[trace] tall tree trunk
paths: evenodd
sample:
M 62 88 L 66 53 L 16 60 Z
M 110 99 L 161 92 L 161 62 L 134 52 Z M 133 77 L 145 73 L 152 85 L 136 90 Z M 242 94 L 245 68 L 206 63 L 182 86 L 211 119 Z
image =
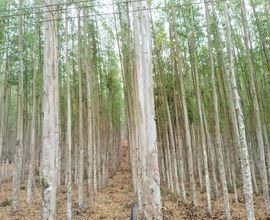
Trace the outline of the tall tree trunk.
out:
M 188 168 L 189 178 L 191 186 L 192 192 L 192 201 L 193 205 L 197 206 L 196 183 L 195 185 L 194 172 L 193 162 L 192 147 L 190 129 L 186 99 L 186 94 L 184 85 L 183 72 L 180 55 L 180 51 L 179 44 L 180 44 L 176 29 L 176 22 L 175 13 L 173 8 L 173 6 L 171 10 L 172 16 L 172 31 L 173 37 L 175 41 L 174 51 L 176 63 L 176 67 L 179 85 L 180 93 L 180 100 L 182 105 L 185 135 L 185 144 L 187 145 L 188 163 Z
M 23 12 L 22 8 L 23 4 L 23 0 L 20 0 L 19 3 L 20 12 L 19 21 L 19 27 L 18 31 L 19 41 L 19 73 L 18 92 L 18 96 L 17 123 L 17 128 L 16 149 L 14 162 L 13 181 L 13 187 L 12 204 L 12 208 L 13 212 L 17 211 L 19 207 L 18 200 L 18 196 L 20 187 L 21 179 L 22 165 L 23 143 L 24 127 L 23 122 L 24 122 L 23 118 L 24 104 L 24 75 L 23 52 Z
M 36 89 L 37 73 L 39 69 L 38 66 L 38 50 L 39 46 L 38 44 L 39 40 L 38 36 L 39 26 L 39 22 L 38 19 L 35 23 L 35 36 L 33 49 L 34 51 L 33 75 L 32 96 L 32 111 L 31 130 L 31 134 L 30 132 L 31 137 L 30 142 L 30 157 L 28 175 L 27 196 L 26 200 L 28 204 L 31 203 L 32 197 L 32 189 L 34 178 L 34 172 L 36 156 L 36 131 L 37 125 L 36 121 L 37 117 L 36 118 L 37 106 Z M 36 9 L 37 14 L 38 13 L 38 9 Z
M 91 74 L 90 66 L 89 61 L 90 63 L 90 57 L 88 52 L 89 48 L 87 36 L 87 22 L 86 17 L 87 15 L 86 8 L 84 8 L 83 11 L 84 18 L 83 23 L 83 31 L 85 44 L 84 55 L 84 67 L 86 72 L 86 76 L 87 96 L 87 117 L 88 129 L 87 133 L 88 139 L 87 143 L 88 155 L 88 187 L 89 199 L 89 203 L 92 204 L 94 196 L 93 185 L 93 180 L 92 182 L 93 176 L 93 165 L 92 167 L 93 161 L 93 146 L 92 115 L 92 86 L 90 72 Z M 94 157 L 96 156 L 95 154 Z
M 83 125 L 83 103 L 82 82 L 81 63 L 81 42 L 80 13 L 80 9 L 78 9 L 78 74 L 79 94 L 79 110 L 78 108 L 79 114 L 79 135 L 78 133 L 79 139 L 79 166 L 78 185 L 78 195 L 79 207 L 82 211 L 84 208 L 83 187 L 84 167 L 84 149 L 83 145 L 84 145 Z
M 67 158 L 67 219 L 70 220 L 72 219 L 72 179 L 71 175 L 72 169 L 71 170 L 72 144 L 72 135 L 71 131 L 72 127 L 71 122 L 71 104 L 70 77 L 69 54 L 69 50 L 68 23 L 68 8 L 65 13 L 65 36 L 66 42 L 65 40 L 66 46 L 66 52 L 65 56 L 66 60 L 66 65 L 67 85 L 67 145 L 68 149 Z
M 61 79 L 59 82 L 59 74 L 60 62 L 58 62 L 58 51 L 57 49 L 55 52 L 55 63 L 56 67 L 54 84 L 55 90 L 55 139 L 56 143 L 55 152 L 55 156 L 56 176 L 56 180 L 55 178 L 56 184 L 56 191 L 58 191 L 60 185 L 61 175 L 61 159 L 62 149 L 61 147 L 62 143 L 60 142 L 61 138 L 61 116 L 60 112 L 61 108 L 60 104 L 61 104 L 60 100 L 61 94 Z M 59 35 L 57 36 L 58 31 L 59 33 L 60 25 L 60 21 L 55 24 L 56 26 L 55 30 L 56 34 L 55 43 L 58 50 L 59 44 L 58 46 L 58 39 L 61 40 Z M 52 21 L 58 21 L 60 14 L 58 10 L 57 12 L 57 8 L 58 0 L 51 0 L 56 3 L 52 6 L 56 7 L 54 9 L 55 14 L 54 15 L 54 20 Z
M 5 128 L 8 126 L 5 126 L 5 121 L 6 111 L 8 103 L 7 94 L 8 96 L 8 84 L 9 66 L 9 34 L 7 30 L 6 33 L 6 43 L 5 62 L 5 67 L 4 80 L 3 93 L 1 101 L 2 101 L 1 107 L 0 110 L 1 110 L 0 117 L 0 161 L 1 163 L 3 148 L 4 142 L 4 138 Z M 7 28 L 8 29 L 9 24 L 9 20 L 8 20 L 6 29 Z
M 151 40 L 150 15 L 148 10 L 141 10 L 148 7 L 147 1 L 138 1 L 133 3 L 134 10 L 138 10 L 134 15 L 135 62 L 136 68 L 137 82 L 139 117 L 138 123 L 139 129 L 139 144 L 141 151 L 142 166 L 143 170 L 141 170 L 142 174 L 143 182 L 142 194 L 144 194 L 144 198 L 142 200 L 141 206 L 143 217 L 147 219 L 162 219 L 161 199 L 160 190 L 160 182 L 158 160 L 156 128 L 154 105 L 153 83 L 152 72 Z
M 45 19 L 44 26 L 44 81 L 43 114 L 43 127 L 42 148 L 41 171 L 42 182 L 43 190 L 43 205 L 42 218 L 45 220 L 54 219 L 56 206 L 56 185 L 57 181 L 56 174 L 57 173 L 56 166 L 56 150 L 58 150 L 58 133 L 59 135 L 56 121 L 58 114 L 58 109 L 57 105 L 58 95 L 57 89 L 58 81 L 57 41 L 56 30 L 57 30 L 55 21 L 56 17 L 54 12 L 55 8 L 56 0 L 46 0 L 45 3 L 48 6 L 44 8 L 44 15 Z
M 248 62 L 248 72 L 250 85 L 250 89 L 252 96 L 252 107 L 255 121 L 255 125 L 257 142 L 259 150 L 260 169 L 261 179 L 262 177 L 263 190 L 263 194 L 265 202 L 266 209 L 268 214 L 270 214 L 270 202 L 268 186 L 267 171 L 266 172 L 265 157 L 264 147 L 263 134 L 261 120 L 260 112 L 257 93 L 255 85 L 254 78 L 256 73 L 254 67 L 252 57 L 252 52 L 251 45 L 250 36 L 248 28 L 248 24 L 246 10 L 245 0 L 241 0 L 241 10 L 245 43 Z
M 235 66 L 233 50 L 232 37 L 230 22 L 229 11 L 228 7 L 227 2 L 223 2 L 224 8 L 225 26 L 226 30 L 226 44 L 228 53 L 229 63 L 229 70 L 231 74 L 231 82 L 233 90 L 233 97 L 237 119 L 238 126 L 239 130 L 238 137 L 239 135 L 239 143 L 240 141 L 239 151 L 241 166 L 243 182 L 243 188 L 245 196 L 246 203 L 247 219 L 251 220 L 255 219 L 254 213 L 253 198 L 253 194 L 250 164 L 248 150 L 246 135 L 246 131 L 245 127 L 243 111 L 241 106 L 241 102 L 236 81 Z
M 175 133 L 173 129 L 173 126 L 171 114 L 169 104 L 167 98 L 167 94 L 165 89 L 164 89 L 166 85 L 164 84 L 165 80 L 163 76 L 163 71 L 162 67 L 160 63 L 161 59 L 160 53 L 158 48 L 154 50 L 156 54 L 156 58 L 155 67 L 158 77 L 158 83 L 161 88 L 161 93 L 163 101 L 164 108 L 165 114 L 167 117 L 168 128 L 170 144 L 172 151 L 171 153 L 172 157 L 172 162 L 173 170 L 172 168 L 173 173 L 171 174 L 173 174 L 172 178 L 175 185 L 176 192 L 180 197 L 180 194 L 185 201 L 186 199 L 185 189 L 180 190 L 178 170 L 177 161 L 176 148 L 175 137 Z M 153 33 L 153 37 L 156 45 L 156 39 L 153 24 L 151 19 Z
M 206 130 L 205 132 L 203 117 L 205 113 L 204 114 L 203 102 L 201 92 L 200 83 L 199 85 L 200 80 L 199 78 L 196 53 L 195 54 L 194 47 L 195 47 L 194 43 L 189 40 L 188 41 L 188 45 L 190 54 L 190 58 L 192 70 L 195 89 L 197 100 L 199 117 L 200 131 L 199 130 L 202 148 L 203 160 L 205 176 L 206 191 L 208 207 L 208 212 L 211 216 L 212 215 L 211 194 L 211 190 L 209 174 L 208 163 L 208 158 L 206 146 Z M 194 26 L 192 8 L 191 11 L 191 16 L 193 29 L 191 38 L 195 40 Z
M 215 144 L 217 148 L 216 153 L 217 151 L 219 173 L 221 180 L 223 193 L 224 201 L 224 205 L 226 217 L 226 219 L 231 219 L 229 200 L 229 198 L 227 186 L 227 182 L 225 172 L 225 168 L 223 158 L 222 148 L 221 143 L 220 124 L 219 117 L 218 98 L 216 88 L 216 80 L 215 73 L 214 60 L 212 48 L 212 40 L 210 32 L 211 23 L 209 15 L 208 2 L 207 4 L 205 0 L 205 11 L 207 22 L 207 32 L 208 42 L 209 60 L 211 72 L 211 79 L 212 93 L 214 109 L 214 120 L 215 140 Z

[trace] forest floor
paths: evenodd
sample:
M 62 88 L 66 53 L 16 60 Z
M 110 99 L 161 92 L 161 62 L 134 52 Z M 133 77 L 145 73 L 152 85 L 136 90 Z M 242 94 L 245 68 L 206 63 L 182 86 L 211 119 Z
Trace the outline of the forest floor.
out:
M 131 182 L 131 177 L 128 160 L 128 154 L 126 149 L 121 165 L 114 177 L 110 178 L 105 187 L 98 192 L 95 204 L 90 208 L 86 208 L 84 212 L 82 213 L 78 211 L 77 200 L 77 189 L 74 187 L 73 198 L 73 219 L 91 219 L 95 220 L 98 219 L 119 220 L 130 219 L 130 214 L 132 205 L 135 200 L 135 196 L 132 191 Z M 181 201 L 162 186 L 163 208 L 164 219 L 170 220 L 187 219 L 185 220 L 196 219 L 224 219 L 223 203 L 221 197 L 214 200 L 212 204 L 214 210 L 212 217 L 209 217 L 207 213 L 207 203 L 205 193 L 198 193 L 198 208 L 192 205 Z M 3 220 L 36 220 L 41 219 L 41 205 L 40 188 L 39 186 L 34 187 L 32 206 L 28 206 L 25 200 L 26 196 L 26 187 L 22 184 L 19 197 L 20 203 L 20 211 L 14 215 L 11 211 L 12 185 L 12 181 L 8 180 L 0 184 L 0 219 Z M 235 203 L 233 200 L 233 194 L 231 194 L 231 206 L 233 219 L 246 219 L 245 212 L 245 205 L 242 195 L 239 203 Z M 57 220 L 66 219 L 66 193 L 65 189 L 61 189 L 58 195 L 57 204 Z M 256 219 L 268 219 L 264 211 L 263 201 L 261 197 L 255 197 L 255 201 Z

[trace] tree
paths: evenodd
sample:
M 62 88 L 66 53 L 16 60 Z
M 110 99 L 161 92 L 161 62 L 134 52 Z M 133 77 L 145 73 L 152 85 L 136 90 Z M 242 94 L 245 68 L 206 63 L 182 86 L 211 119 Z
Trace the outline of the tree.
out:
M 134 10 L 139 8 L 141 10 L 135 13 L 134 20 L 134 42 L 136 74 L 137 81 L 136 85 L 138 94 L 138 121 L 139 131 L 138 135 L 140 152 L 139 156 L 142 164 L 140 166 L 142 176 L 141 176 L 143 184 L 141 201 L 139 202 L 143 217 L 147 219 L 162 219 L 160 188 L 160 183 L 158 161 L 158 157 L 156 141 L 157 140 L 156 133 L 156 128 L 154 108 L 154 101 L 153 86 L 151 49 L 150 18 L 149 11 L 143 11 L 142 8 L 149 8 L 145 0 L 141 2 L 134 2 L 133 5 Z
M 78 10 L 78 59 L 78 73 L 79 93 L 79 176 L 78 185 L 79 191 L 78 193 L 79 207 L 82 211 L 84 208 L 83 201 L 84 203 L 83 195 L 83 191 L 84 163 L 84 150 L 83 146 L 84 144 L 83 125 L 83 102 L 82 83 L 81 64 L 81 37 L 80 10 Z
M 69 29 L 68 22 L 68 10 L 66 10 L 65 17 L 65 25 L 66 51 L 66 64 L 67 84 L 67 144 L 68 148 L 67 161 L 67 219 L 71 220 L 72 218 L 72 174 L 71 165 L 72 149 L 72 145 L 71 120 L 71 91 L 70 86 L 71 82 L 70 77 L 69 54 L 69 38 L 68 27 Z
M 58 2 L 54 0 L 46 0 L 45 3 L 47 6 L 44 10 L 45 23 L 44 24 L 44 79 L 43 108 L 43 124 L 42 147 L 41 172 L 43 191 L 43 204 L 42 219 L 54 219 L 56 206 L 56 190 L 57 178 L 56 174 L 57 169 L 56 164 L 56 151 L 58 151 L 58 129 L 57 125 L 58 121 L 58 109 L 57 105 L 58 95 L 57 89 L 58 85 L 58 76 L 57 78 L 58 70 L 57 44 L 56 27 L 56 23 L 55 4 Z
M 253 193 L 251 175 L 249 158 L 247 145 L 246 134 L 243 111 L 241 106 L 241 102 L 238 90 L 236 79 L 235 70 L 235 66 L 233 50 L 231 31 L 230 21 L 228 7 L 227 2 L 224 2 L 224 12 L 226 32 L 226 43 L 229 61 L 229 69 L 231 76 L 231 83 L 233 90 L 233 96 L 236 114 L 237 116 L 237 121 L 239 129 L 239 133 L 238 133 L 240 145 L 239 148 L 239 152 L 241 164 L 243 183 L 243 189 L 245 194 L 246 204 L 247 215 L 248 219 L 255 219 L 254 213 L 253 200 Z
M 31 125 L 30 152 L 30 157 L 29 166 L 28 177 L 27 194 L 27 198 L 26 198 L 28 203 L 31 203 L 32 197 L 32 189 L 34 178 L 34 173 L 36 157 L 36 137 L 37 121 L 36 123 L 37 117 L 36 118 L 37 108 L 37 94 L 36 96 L 37 88 L 37 75 L 39 70 L 38 61 L 39 36 L 38 36 L 39 26 L 39 22 L 38 18 L 35 24 L 35 32 L 34 47 L 33 45 L 34 51 L 33 75 L 32 96 L 32 116 Z M 36 9 L 37 14 L 38 13 L 38 9 Z
M 18 96 L 17 125 L 17 129 L 16 150 L 15 157 L 14 161 L 16 161 L 13 173 L 13 194 L 12 205 L 13 213 L 17 211 L 19 207 L 18 200 L 18 196 L 20 187 L 21 179 L 23 152 L 24 130 L 24 121 L 23 117 L 24 105 L 24 74 L 23 53 L 23 13 L 22 9 L 23 5 L 23 0 L 20 0 L 19 3 L 20 12 L 19 21 L 19 27 L 18 31 L 19 41 L 19 69 L 20 67 L 19 73 L 18 92 Z
M 250 35 L 248 29 L 248 23 L 247 19 L 245 1 L 243 0 L 241 2 L 241 10 L 243 26 L 244 36 L 245 45 L 246 49 L 248 64 L 248 71 L 250 86 L 250 91 L 252 95 L 252 108 L 256 125 L 256 136 L 260 154 L 260 172 L 262 180 L 263 188 L 263 193 L 267 212 L 270 213 L 270 203 L 268 185 L 267 171 L 266 171 L 264 146 L 263 135 L 260 112 L 258 101 L 258 98 L 256 89 L 254 79 L 256 73 L 253 64 L 251 49 Z
M 211 73 L 211 82 L 213 98 L 214 112 L 215 140 L 217 155 L 219 159 L 218 162 L 219 167 L 219 171 L 221 179 L 223 193 L 226 218 L 231 220 L 228 191 L 227 186 L 227 182 L 225 174 L 225 170 L 222 151 L 221 140 L 220 128 L 219 113 L 218 100 L 216 88 L 216 81 L 215 70 L 213 53 L 212 48 L 212 40 L 210 32 L 211 20 L 210 22 L 208 3 L 207 4 L 205 0 L 205 10 L 207 25 L 208 50 L 209 52 L 209 61 Z

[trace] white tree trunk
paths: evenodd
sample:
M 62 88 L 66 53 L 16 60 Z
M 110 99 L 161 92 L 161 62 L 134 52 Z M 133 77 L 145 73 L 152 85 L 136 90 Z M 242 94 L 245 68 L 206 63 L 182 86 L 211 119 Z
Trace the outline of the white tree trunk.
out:
M 162 213 L 160 189 L 160 182 L 158 161 L 157 142 L 155 117 L 154 108 L 153 80 L 152 75 L 151 37 L 150 28 L 150 16 L 148 10 L 142 10 L 139 12 L 134 12 L 134 20 L 135 56 L 135 60 L 137 80 L 138 101 L 139 125 L 139 143 L 141 151 L 142 166 L 142 177 L 143 183 L 142 194 L 144 194 L 144 198 L 142 198 L 142 214 L 145 219 L 162 219 Z M 134 2 L 133 7 L 136 10 L 145 8 L 149 8 L 146 1 Z
M 258 147 L 259 149 L 259 163 L 261 178 L 262 178 L 263 194 L 265 202 L 265 206 L 268 214 L 270 214 L 270 201 L 269 194 L 267 173 L 265 161 L 265 156 L 263 136 L 263 135 L 260 112 L 257 93 L 254 80 L 255 74 L 256 74 L 253 63 L 251 51 L 252 47 L 251 46 L 250 35 L 248 27 L 247 15 L 246 10 L 246 0 L 241 0 L 241 9 L 243 24 L 244 39 L 246 48 L 246 52 L 248 61 L 248 73 L 250 85 L 250 91 L 252 95 L 252 106 L 255 122 L 255 129 Z
M 57 94 L 58 95 L 57 89 L 58 81 L 57 83 L 58 77 L 57 44 L 56 28 L 55 19 L 56 18 L 53 12 L 55 9 L 54 5 L 58 2 L 54 0 L 46 0 L 45 3 L 49 6 L 44 8 L 44 15 L 45 19 L 44 26 L 44 86 L 43 109 L 43 125 L 42 148 L 41 169 L 41 173 L 43 189 L 43 207 L 42 216 L 43 220 L 50 220 L 54 219 L 55 215 L 56 203 L 56 171 L 56 150 L 58 150 L 58 133 L 56 121 L 58 108 L 56 105 L 56 100 L 58 100 Z
M 253 193 L 251 175 L 249 157 L 245 130 L 244 117 L 241 105 L 241 102 L 236 81 L 235 69 L 233 49 L 232 40 L 231 28 L 230 24 L 229 11 L 228 7 L 227 2 L 224 2 L 224 15 L 225 19 L 226 37 L 226 44 L 228 52 L 229 62 L 229 68 L 231 75 L 231 81 L 233 90 L 235 107 L 237 119 L 239 131 L 239 135 L 238 133 L 240 143 L 239 150 L 240 159 L 241 163 L 241 167 L 243 182 L 243 188 L 245 196 L 246 203 L 247 219 L 251 220 L 255 219 L 253 203 Z
M 68 8 L 65 13 L 65 36 L 66 42 L 65 40 L 66 46 L 66 58 L 66 65 L 67 85 L 67 145 L 68 149 L 67 156 L 67 219 L 70 220 L 72 219 L 72 182 L 71 171 L 72 173 L 71 164 L 72 164 L 71 160 L 72 154 L 71 156 L 72 147 L 71 118 L 71 104 L 70 77 L 69 54 L 69 47 L 68 18 Z

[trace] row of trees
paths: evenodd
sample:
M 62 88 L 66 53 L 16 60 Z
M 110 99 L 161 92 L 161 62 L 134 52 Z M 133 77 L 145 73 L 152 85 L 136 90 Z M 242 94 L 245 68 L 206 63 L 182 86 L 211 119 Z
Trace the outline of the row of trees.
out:
M 191 190 L 193 204 L 197 205 L 196 192 L 196 182 L 199 181 L 199 188 L 205 188 L 208 204 L 208 213 L 212 213 L 211 202 L 215 197 L 219 197 L 221 192 L 224 198 L 224 208 L 227 220 L 231 218 L 229 191 L 234 191 L 236 201 L 238 201 L 238 193 L 243 190 L 245 196 L 247 215 L 248 219 L 254 219 L 253 196 L 253 189 L 257 195 L 262 191 L 265 204 L 265 209 L 269 214 L 269 195 L 268 188 L 269 174 L 267 170 L 270 164 L 267 158 L 269 153 L 267 103 L 268 98 L 269 78 L 268 58 L 269 54 L 269 32 L 267 19 L 270 12 L 261 10 L 262 6 L 269 7 L 269 2 L 260 1 L 254 2 L 240 1 L 236 4 L 225 2 L 205 2 L 203 7 L 184 6 L 179 10 L 175 10 L 173 6 L 164 16 L 168 18 L 169 34 L 164 36 L 165 28 L 158 23 L 153 31 L 155 42 L 157 93 L 163 98 L 158 99 L 156 107 L 158 123 L 161 174 L 171 191 L 176 192 L 183 200 L 187 200 L 186 191 Z M 186 189 L 187 182 L 191 185 L 190 189 Z
M 108 178 L 114 174 L 118 166 L 121 155 L 120 148 L 121 142 L 123 117 L 122 112 L 123 105 L 118 62 L 113 43 L 114 36 L 112 30 L 106 24 L 94 19 L 95 5 L 72 4 L 68 2 L 46 1 L 44 5 L 37 1 L 33 4 L 20 0 L 19 2 L 13 1 L 1 2 L 6 11 L 1 17 L 1 23 L 5 31 L 1 38 L 1 56 L 6 60 L 2 63 L 1 88 L 1 112 L 0 155 L 1 161 L 11 160 L 13 165 L 13 189 L 12 208 L 13 212 L 17 212 L 19 208 L 18 197 L 21 183 L 27 184 L 27 195 L 26 202 L 31 205 L 33 186 L 39 182 L 42 186 L 43 210 L 43 219 L 54 219 L 56 211 L 56 195 L 60 188 L 65 184 L 67 188 L 67 218 L 72 220 L 72 201 L 78 201 L 78 205 L 81 211 L 93 204 L 97 191 L 104 186 Z M 72 200 L 72 187 L 74 182 L 78 187 L 78 197 Z M 87 179 L 87 193 L 84 189 L 84 179 Z M 75 14 L 77 19 L 68 19 Z
M 253 194 L 263 195 L 266 213 L 270 214 L 268 183 L 270 176 L 269 115 L 268 107 L 270 74 L 270 4 L 269 0 L 213 1 L 194 2 L 189 0 L 160 2 L 152 1 L 149 7 L 145 0 L 131 1 L 115 1 L 104 4 L 92 1 L 63 2 L 54 0 L 46 0 L 44 5 L 37 0 L 33 3 L 21 1 L 1 1 L 1 7 L 5 9 L 0 21 L 5 32 L 0 35 L 1 55 L 1 79 L 0 157 L 3 161 L 10 160 L 14 162 L 13 185 L 13 211 L 18 210 L 18 194 L 21 181 L 27 182 L 27 201 L 31 204 L 33 182 L 38 173 L 43 187 L 44 219 L 50 219 L 54 217 L 56 194 L 63 182 L 67 188 L 67 217 L 72 219 L 72 183 L 78 184 L 78 202 L 81 210 L 94 202 L 97 191 L 116 170 L 121 157 L 120 141 L 125 129 L 129 141 L 131 170 L 134 190 L 137 196 L 143 216 L 147 219 L 162 219 L 160 181 L 185 202 L 189 201 L 198 206 L 197 192 L 205 189 L 209 215 L 213 213 L 212 204 L 214 199 L 223 196 L 226 219 L 231 219 L 232 192 L 237 203 L 240 192 L 244 193 L 248 219 L 254 219 Z M 83 180 L 87 180 L 87 204 L 83 188 Z M 103 6 L 113 11 L 101 11 Z
M 225 215 L 227 219 L 231 219 L 231 204 L 232 198 L 228 193 L 234 193 L 234 200 L 238 202 L 239 193 L 243 192 L 245 198 L 247 215 L 247 219 L 255 219 L 253 203 L 253 193 L 262 195 L 264 199 L 265 210 L 269 215 L 269 192 L 268 188 L 269 170 L 268 111 L 267 110 L 269 82 L 269 10 L 269 1 L 243 1 L 235 3 L 229 2 L 205 1 L 198 5 L 191 1 L 168 1 L 160 14 L 156 15 L 155 9 L 149 9 L 149 18 L 152 23 L 153 58 L 155 86 L 155 104 L 158 138 L 159 166 L 161 178 L 172 192 L 177 194 L 183 201 L 190 201 L 197 206 L 197 191 L 205 189 L 208 207 L 208 214 L 212 214 L 212 201 L 222 194 L 223 198 Z M 143 82 L 129 76 L 128 72 L 137 71 L 136 47 L 138 43 L 134 43 L 134 51 L 125 48 L 133 48 L 130 40 L 129 34 L 136 31 L 134 22 L 134 30 L 130 30 L 127 13 L 127 19 L 120 19 L 121 29 L 120 35 L 123 43 L 123 65 L 127 74 L 125 84 L 125 100 L 128 118 L 129 140 L 132 155 L 137 153 L 137 157 L 132 157 L 131 161 L 134 187 L 137 192 L 139 200 L 144 208 L 144 191 L 140 191 L 140 181 L 144 181 L 141 171 L 151 169 L 142 162 L 141 141 L 144 136 L 137 121 L 132 120 L 140 111 L 138 84 Z M 135 60 L 130 62 L 129 53 L 135 53 Z M 142 187 L 154 189 L 150 184 Z M 130 63 L 134 62 L 134 70 Z M 158 191 L 155 198 L 159 197 Z

